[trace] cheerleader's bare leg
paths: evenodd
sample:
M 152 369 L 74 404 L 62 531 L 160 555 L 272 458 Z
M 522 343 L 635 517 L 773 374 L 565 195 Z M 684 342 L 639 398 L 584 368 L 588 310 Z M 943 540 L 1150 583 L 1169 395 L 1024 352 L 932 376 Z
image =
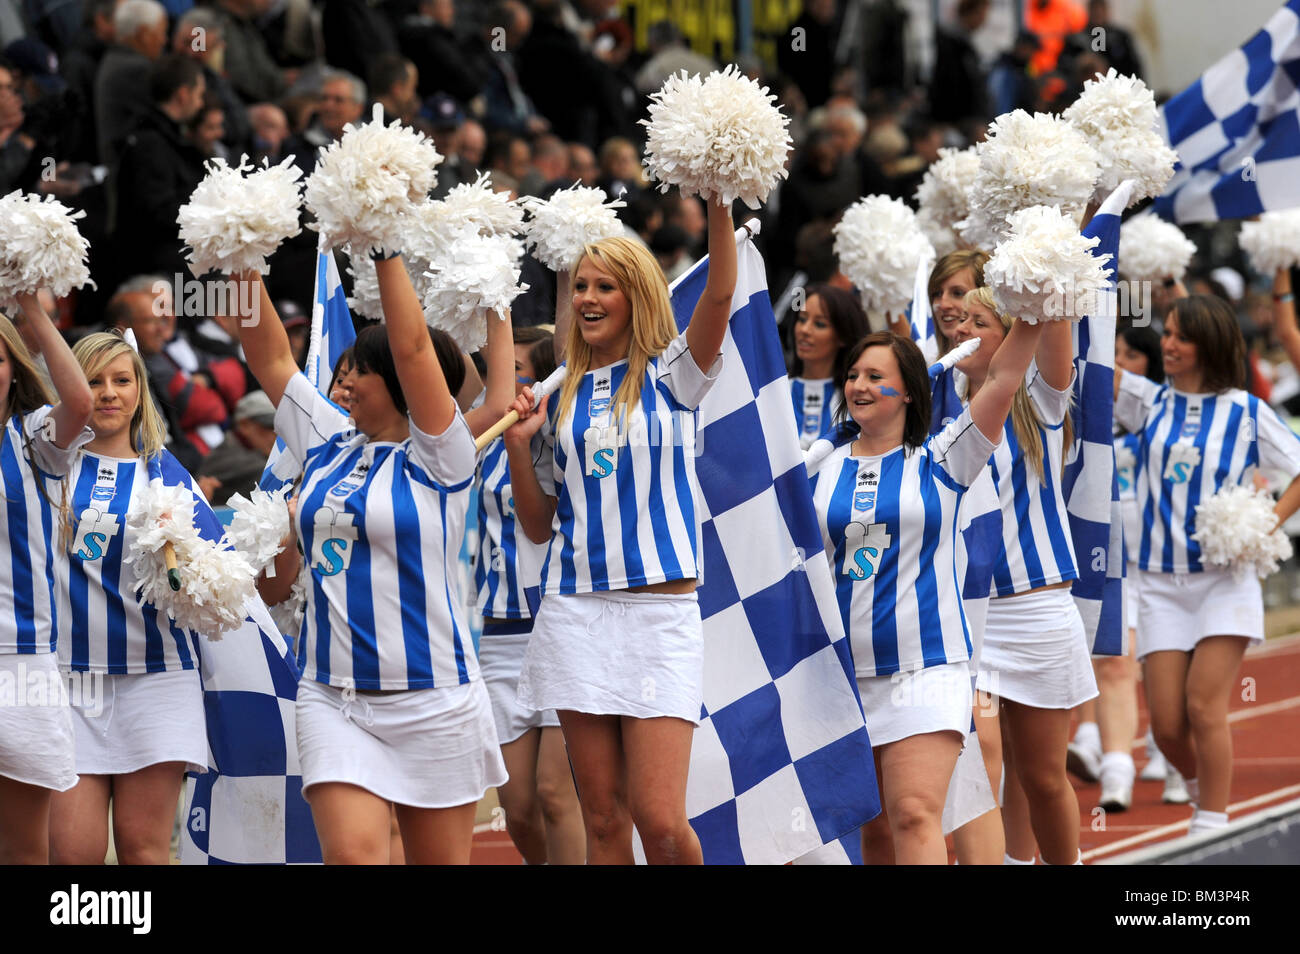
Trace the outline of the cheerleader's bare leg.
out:
M 113 777 L 113 825 L 115 850 L 120 864 L 167 865 L 170 859 L 170 845 L 177 805 L 184 779 L 185 764 L 181 762 L 167 762 L 152 765 L 132 773 Z
M 527 864 L 534 865 L 544 864 L 547 860 L 546 836 L 537 786 L 537 766 L 542 729 L 534 728 L 526 731 L 518 738 L 501 746 L 502 755 L 509 777 L 508 781 L 497 789 L 499 803 L 504 813 L 507 832 Z
M 418 808 L 402 805 L 395 805 L 398 821 L 401 829 L 406 863 L 420 865 L 469 865 L 470 859 L 477 802 L 471 802 L 458 806 L 439 809 Z
M 621 720 L 624 752 L 626 759 L 630 814 L 640 836 L 648 862 L 652 864 L 702 864 L 702 853 L 698 839 L 688 821 L 685 808 L 687 775 L 695 726 L 686 720 L 670 717 L 639 719 L 624 716 Z
M 1077 799 L 1067 777 L 1065 767 L 1071 711 L 1067 709 L 1043 709 L 1028 706 L 1002 699 L 1002 718 L 1006 731 L 1004 737 L 1027 801 L 1030 819 L 1043 861 L 1048 864 L 1073 865 L 1079 856 L 1079 811 Z
M 540 729 L 541 739 L 537 760 L 537 796 L 546 832 L 547 862 L 554 865 L 581 865 L 585 859 L 585 836 L 580 807 L 562 731 L 554 726 Z
M 1192 653 L 1187 675 L 1186 690 L 1187 717 L 1196 757 L 1195 771 L 1199 789 L 1198 806 L 1202 811 L 1226 812 L 1229 800 L 1232 772 L 1232 745 L 1228 717 L 1229 704 L 1238 684 L 1238 677 L 1248 638 L 1234 636 L 1214 636 L 1199 641 Z
M 35 865 L 47 864 L 49 860 L 49 826 L 51 795 L 50 789 L 24 783 L 0 775 L 0 865 L 28 864 Z
M 390 803 L 359 786 L 338 782 L 321 782 L 305 789 L 304 795 L 311 807 L 313 819 L 321 844 L 324 864 L 387 864 L 390 857 Z
M 1002 807 L 1006 854 L 1018 861 L 1032 864 L 1039 850 L 1030 818 L 1028 801 L 1020 782 L 1013 748 L 1009 740 L 1007 723 L 1003 718 L 1000 722 L 1001 727 L 1003 764 L 1001 773 Z
M 559 716 L 574 772 L 586 835 L 588 864 L 633 864 L 632 821 L 628 804 L 628 780 L 620 717 L 558 710 Z
M 107 775 L 80 775 L 77 785 L 65 792 L 54 794 L 50 802 L 49 817 L 49 843 L 50 863 L 60 865 L 101 865 L 105 863 L 109 837 L 109 808 L 112 795 L 112 777 Z
M 941 821 L 946 792 L 962 745 L 961 735 L 950 730 L 912 736 L 881 746 L 879 759 L 881 792 L 893 841 L 896 864 L 947 864 L 947 855 Z
M 1001 810 L 996 804 L 994 808 L 957 829 L 953 834 L 954 847 L 960 865 L 1002 864 L 1006 848 L 1006 840 Z M 999 791 L 1002 766 L 1002 745 L 995 698 L 977 690 L 973 718 L 978 742 L 995 800 Z
M 1173 650 L 1150 652 L 1143 660 L 1144 684 L 1151 722 L 1152 733 L 1158 747 L 1168 761 L 1186 778 L 1196 777 L 1196 757 L 1192 744 L 1187 709 L 1186 685 L 1191 661 L 1191 653 Z

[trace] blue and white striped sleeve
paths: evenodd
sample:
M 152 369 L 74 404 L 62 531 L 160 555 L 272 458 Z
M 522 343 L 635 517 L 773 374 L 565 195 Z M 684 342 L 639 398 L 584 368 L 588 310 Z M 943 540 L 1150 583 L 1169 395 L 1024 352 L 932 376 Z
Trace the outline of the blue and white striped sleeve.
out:
M 1143 376 L 1123 370 L 1119 392 L 1114 404 L 1114 420 L 1125 430 L 1131 433 L 1138 433 L 1145 427 L 1147 415 L 1157 399 L 1162 387 Z
M 1285 474 L 1289 481 L 1300 475 L 1300 438 L 1280 417 L 1273 409 L 1261 400 L 1258 405 L 1258 419 L 1257 430 L 1260 465 L 1265 471 Z
M 441 435 L 429 435 L 418 428 L 413 421 L 409 423 L 410 439 L 410 461 L 419 467 L 436 483 L 444 487 L 456 486 L 471 478 L 475 471 L 477 456 L 472 433 L 458 408 L 454 418 Z
M 1035 363 L 1030 369 L 1026 385 L 1029 394 L 1040 414 L 1046 427 L 1055 428 L 1061 425 L 1069 411 L 1069 407 L 1073 392 L 1073 374 L 1070 383 L 1064 390 L 1059 391 L 1049 385 L 1043 378 Z
M 722 368 L 722 354 L 717 355 L 707 372 L 700 369 L 690 351 L 685 332 L 681 332 L 656 360 L 656 378 L 666 382 L 671 393 L 681 406 L 689 410 L 695 410 L 719 376 Z
M 44 406 L 33 411 L 22 418 L 22 429 L 30 447 L 33 462 L 42 473 L 51 477 L 60 478 L 68 474 L 79 450 L 96 436 L 88 424 L 82 430 L 69 444 L 67 448 L 61 448 L 56 444 L 55 421 L 51 418 L 52 406 Z
M 312 450 L 324 444 L 335 435 L 352 427 L 348 418 L 319 392 L 301 372 L 292 377 L 286 387 L 275 416 L 275 430 L 297 460 L 306 462 Z
M 989 462 L 997 446 L 974 424 L 968 406 L 958 418 L 946 425 L 943 430 L 929 439 L 927 443 L 931 459 L 955 481 L 964 488 L 969 488 Z

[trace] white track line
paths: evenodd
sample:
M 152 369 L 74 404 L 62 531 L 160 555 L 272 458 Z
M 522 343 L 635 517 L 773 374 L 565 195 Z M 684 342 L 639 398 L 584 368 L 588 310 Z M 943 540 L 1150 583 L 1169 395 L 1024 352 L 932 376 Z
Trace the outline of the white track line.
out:
M 1189 823 L 1189 819 L 1180 822 L 1165 825 L 1128 838 L 1099 847 L 1083 853 L 1082 857 L 1085 862 L 1151 841 L 1158 840 L 1170 835 L 1186 833 Z M 1289 786 L 1228 806 L 1229 815 L 1262 806 L 1272 802 L 1300 794 L 1300 784 Z

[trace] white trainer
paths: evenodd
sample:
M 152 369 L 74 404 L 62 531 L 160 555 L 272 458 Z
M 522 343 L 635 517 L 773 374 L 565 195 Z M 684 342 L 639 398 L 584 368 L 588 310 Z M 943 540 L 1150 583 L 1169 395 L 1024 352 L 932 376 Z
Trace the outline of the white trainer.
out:
M 1169 764 L 1162 796 L 1162 801 L 1167 804 L 1187 804 L 1193 800 L 1183 777 L 1175 767 Z
M 1067 770 L 1082 780 L 1091 783 L 1098 780 L 1101 767 L 1102 755 L 1099 747 L 1094 747 L 1084 743 L 1073 741 L 1068 744 L 1067 751 Z
M 1145 749 L 1148 760 L 1140 772 L 1138 779 L 1145 781 L 1158 781 L 1166 778 L 1168 773 L 1168 765 L 1163 755 L 1155 744 L 1152 732 L 1149 728 L 1146 735 Z

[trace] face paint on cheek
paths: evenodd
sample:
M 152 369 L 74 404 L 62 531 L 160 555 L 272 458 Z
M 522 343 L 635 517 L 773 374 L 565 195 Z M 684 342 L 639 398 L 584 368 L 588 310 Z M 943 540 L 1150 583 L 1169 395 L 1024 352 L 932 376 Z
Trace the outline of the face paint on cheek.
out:
M 895 397 L 902 396 L 900 392 L 886 385 L 882 385 L 880 388 L 880 393 L 885 396 Z

